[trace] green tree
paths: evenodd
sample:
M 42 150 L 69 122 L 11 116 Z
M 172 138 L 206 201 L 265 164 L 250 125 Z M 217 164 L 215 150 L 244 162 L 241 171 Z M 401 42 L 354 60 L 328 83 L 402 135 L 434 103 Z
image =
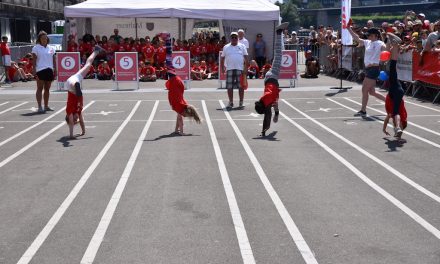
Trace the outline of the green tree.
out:
M 313 9 L 318 9 L 323 8 L 323 6 L 321 2 L 316 0 L 314 1 L 313 1 L 308 4 L 308 8 Z
M 295 0 L 291 1 L 289 0 L 285 0 L 282 4 L 278 2 L 274 3 L 280 7 L 280 14 L 283 22 L 289 22 L 289 29 L 291 30 L 299 26 L 300 21 L 299 17 L 297 3 L 301 0 Z

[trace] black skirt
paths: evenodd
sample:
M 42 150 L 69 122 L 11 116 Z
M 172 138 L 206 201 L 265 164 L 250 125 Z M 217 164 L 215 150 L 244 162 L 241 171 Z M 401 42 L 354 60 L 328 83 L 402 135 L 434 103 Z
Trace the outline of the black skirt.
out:
M 40 71 L 36 73 L 37 76 L 39 80 L 46 81 L 53 81 L 54 79 L 54 73 L 52 69 L 51 68 L 47 68 L 45 69 Z

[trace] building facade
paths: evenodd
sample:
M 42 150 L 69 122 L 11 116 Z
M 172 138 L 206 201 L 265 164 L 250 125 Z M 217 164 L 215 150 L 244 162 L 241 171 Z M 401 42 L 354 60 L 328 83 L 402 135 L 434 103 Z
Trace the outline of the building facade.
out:
M 55 21 L 64 19 L 64 6 L 76 4 L 84 0 L 0 0 L 0 36 L 7 36 L 11 42 L 24 42 L 26 43 L 35 42 L 36 36 L 41 29 L 49 33 L 53 33 L 53 22 Z

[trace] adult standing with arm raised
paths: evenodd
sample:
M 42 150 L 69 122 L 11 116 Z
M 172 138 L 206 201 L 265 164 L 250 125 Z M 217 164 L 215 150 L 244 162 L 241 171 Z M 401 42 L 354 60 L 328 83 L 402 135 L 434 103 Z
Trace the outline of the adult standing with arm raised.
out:
M 55 66 L 55 49 L 49 46 L 49 39 L 45 31 L 40 31 L 37 38 L 36 45 L 32 48 L 33 62 L 33 74 L 37 82 L 36 98 L 38 106 L 38 113 L 44 113 L 47 111 L 54 111 L 48 106 L 50 93 L 50 88 L 56 74 Z M 42 106 L 43 89 L 44 91 L 44 109 Z
M 365 77 L 362 86 L 362 101 L 361 110 L 356 113 L 355 116 L 366 116 L 366 108 L 370 94 L 381 100 L 385 102 L 385 97 L 381 94 L 376 92 L 375 88 L 376 84 L 376 80 L 380 73 L 380 66 L 379 68 L 381 50 L 382 51 L 386 49 L 385 43 L 380 40 L 381 33 L 378 29 L 374 28 L 368 29 L 367 33 L 368 39 L 366 40 L 361 39 L 353 30 L 351 25 L 347 28 L 350 33 L 355 41 L 361 46 L 365 46 L 365 54 L 364 58 L 365 70 Z
M 246 75 L 248 66 L 248 53 L 246 47 L 238 42 L 238 32 L 231 32 L 230 36 L 231 42 L 224 46 L 221 56 L 220 66 L 224 73 L 226 70 L 226 86 L 228 93 L 229 103 L 227 109 L 232 109 L 233 105 L 233 88 L 239 89 L 239 106 L 243 107 L 244 92 L 244 88 L 240 84 L 240 79 L 242 74 Z

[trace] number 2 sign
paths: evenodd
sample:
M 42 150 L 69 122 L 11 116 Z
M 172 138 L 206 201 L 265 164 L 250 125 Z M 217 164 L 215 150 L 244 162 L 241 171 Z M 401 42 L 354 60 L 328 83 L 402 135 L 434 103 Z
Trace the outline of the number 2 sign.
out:
M 56 55 L 57 75 L 57 79 L 59 83 L 67 81 L 68 78 L 76 73 L 80 70 L 80 54 L 77 52 L 57 52 Z
M 175 70 L 177 76 L 178 76 L 183 80 L 190 80 L 190 53 L 187 51 L 173 51 L 172 56 L 172 63 Z
M 283 50 L 282 53 L 281 65 L 280 70 L 279 79 L 297 79 L 297 52 L 294 50 Z

